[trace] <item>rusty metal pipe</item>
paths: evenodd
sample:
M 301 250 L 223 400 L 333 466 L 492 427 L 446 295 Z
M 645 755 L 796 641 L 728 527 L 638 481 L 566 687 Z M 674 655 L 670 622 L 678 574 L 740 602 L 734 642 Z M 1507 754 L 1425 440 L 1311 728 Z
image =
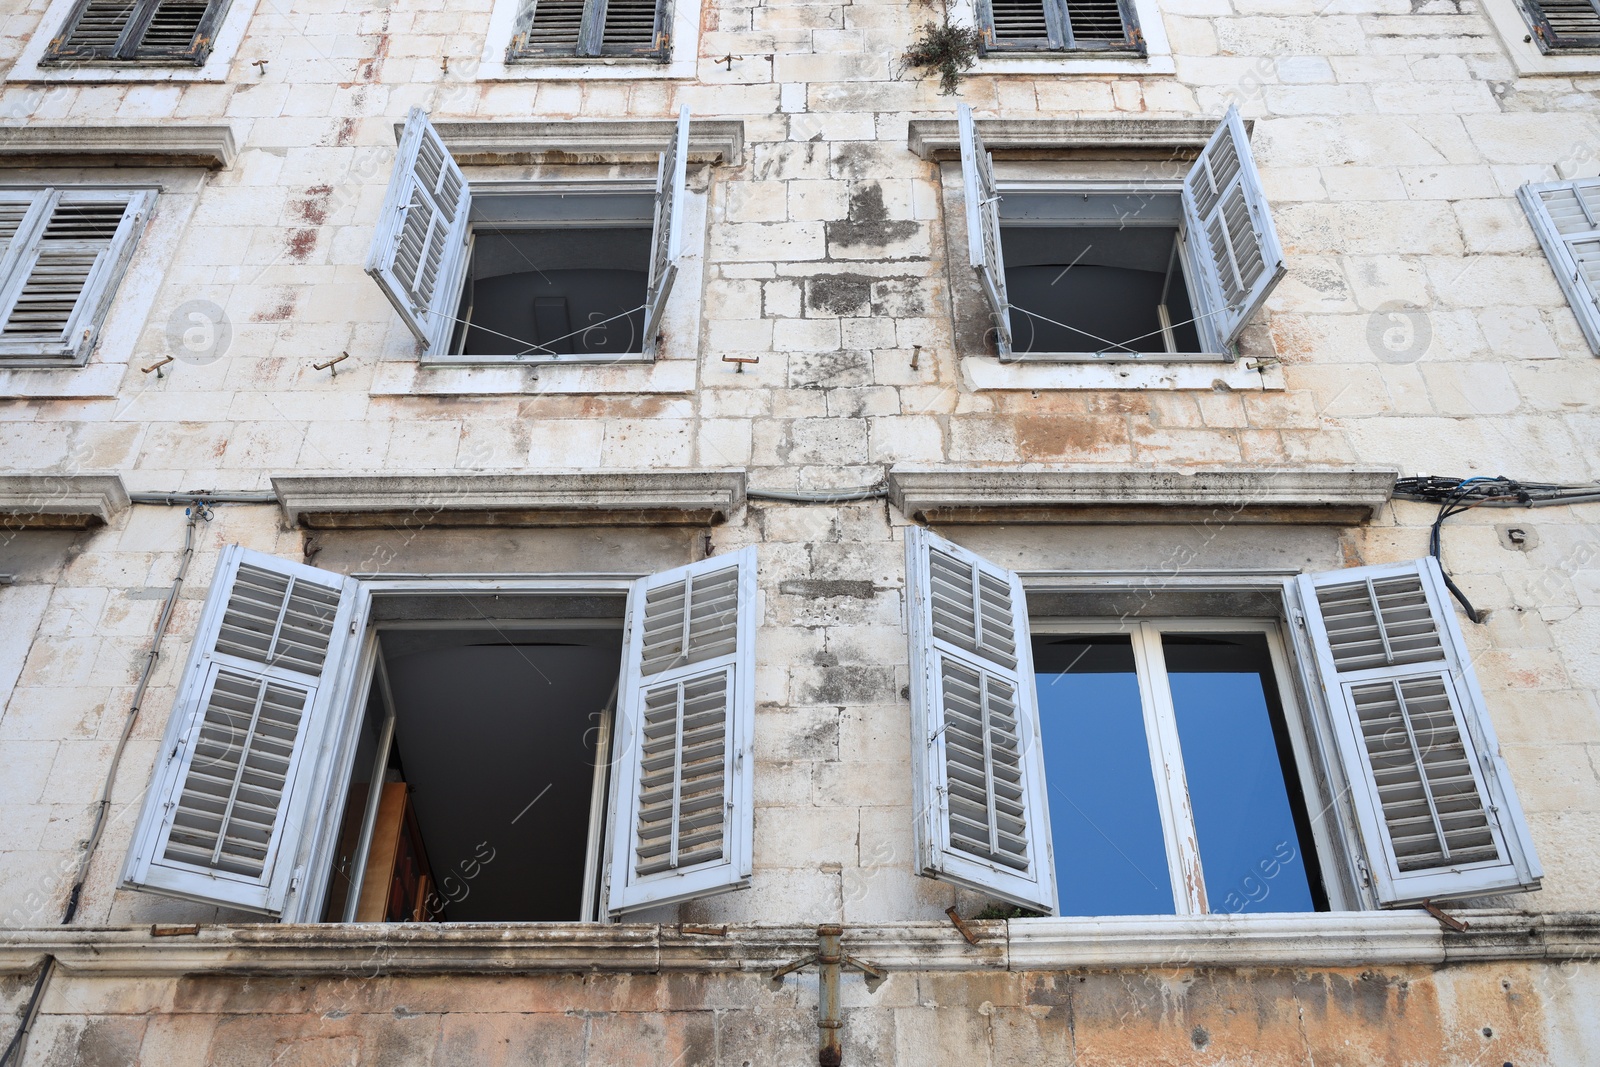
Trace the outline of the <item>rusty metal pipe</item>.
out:
M 842 1062 L 840 999 L 840 976 L 843 957 L 841 944 L 842 926 L 826 925 L 818 928 L 819 940 L 818 967 L 819 981 L 818 1006 L 819 1048 L 818 1061 L 821 1067 L 839 1067 Z

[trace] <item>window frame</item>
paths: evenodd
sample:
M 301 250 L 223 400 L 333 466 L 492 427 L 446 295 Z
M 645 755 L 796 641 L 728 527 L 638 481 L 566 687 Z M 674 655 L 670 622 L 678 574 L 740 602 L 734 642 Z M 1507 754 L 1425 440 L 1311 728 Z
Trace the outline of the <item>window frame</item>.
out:
M 160 186 L 140 185 L 81 184 L 77 185 L 0 185 L 0 198 L 14 193 L 32 195 L 17 232 L 26 232 L 23 245 L 13 239 L 0 256 L 0 317 L 0 327 L 9 316 L 11 302 L 28 280 L 29 274 L 18 270 L 19 263 L 33 259 L 54 210 L 64 197 L 92 199 L 94 194 L 127 199 L 122 220 L 87 279 L 63 328 L 61 343 L 0 341 L 0 370 L 80 368 L 89 361 L 144 232 L 150 225 L 160 193 Z
M 1265 637 L 1308 817 L 1310 832 L 1317 850 L 1316 863 L 1331 910 L 1349 910 L 1342 906 L 1351 895 L 1341 876 L 1329 877 L 1329 869 L 1341 854 L 1331 798 L 1325 795 L 1326 778 L 1317 762 L 1314 728 L 1296 680 L 1304 671 L 1294 659 L 1284 633 L 1288 617 L 1286 607 L 1283 617 L 1150 615 L 1109 619 L 1103 616 L 1029 615 L 1029 635 L 1128 634 L 1132 640 L 1152 770 L 1165 769 L 1166 774 L 1155 774 L 1156 796 L 1161 815 L 1177 917 L 1236 914 L 1207 899 L 1198 842 L 1164 656 L 1160 655 L 1160 635 L 1164 632 L 1203 633 L 1262 633 Z

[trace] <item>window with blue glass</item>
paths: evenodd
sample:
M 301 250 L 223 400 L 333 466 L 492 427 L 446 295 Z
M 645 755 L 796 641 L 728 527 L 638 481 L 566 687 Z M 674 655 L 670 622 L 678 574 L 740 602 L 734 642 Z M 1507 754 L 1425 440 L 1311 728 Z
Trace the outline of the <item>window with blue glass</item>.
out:
M 1147 620 L 1115 624 L 1034 621 L 1032 641 L 1039 724 L 1060 915 L 1248 913 L 1327 910 L 1313 839 L 1312 822 L 1288 709 L 1293 694 L 1280 685 L 1284 661 L 1275 621 Z

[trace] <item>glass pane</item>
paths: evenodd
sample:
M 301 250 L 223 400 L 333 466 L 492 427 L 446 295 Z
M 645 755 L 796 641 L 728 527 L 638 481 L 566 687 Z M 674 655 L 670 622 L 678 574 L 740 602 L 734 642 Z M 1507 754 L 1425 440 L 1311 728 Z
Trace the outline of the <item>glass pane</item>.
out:
M 1210 911 L 1219 913 L 1308 911 L 1316 908 L 1308 866 L 1304 811 L 1264 634 L 1166 634 L 1161 635 L 1195 822 Z
M 1173 914 L 1175 910 L 1131 641 L 1127 635 L 1038 637 L 1033 642 L 1045 769 L 1061 914 L 1069 916 L 1132 914 Z

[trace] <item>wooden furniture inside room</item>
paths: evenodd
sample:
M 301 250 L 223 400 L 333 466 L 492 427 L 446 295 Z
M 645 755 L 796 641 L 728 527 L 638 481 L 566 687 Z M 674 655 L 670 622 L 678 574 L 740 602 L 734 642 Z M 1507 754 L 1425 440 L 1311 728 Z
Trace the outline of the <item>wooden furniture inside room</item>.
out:
M 443 920 L 443 913 L 430 913 L 430 897 L 436 905 L 441 902 L 433 892 L 433 881 L 409 789 L 404 781 L 383 782 L 354 920 L 358 922 L 414 922 Z M 353 784 L 340 837 L 339 859 L 330 887 L 323 921 L 341 922 L 355 866 L 353 859 L 366 806 L 367 785 Z

